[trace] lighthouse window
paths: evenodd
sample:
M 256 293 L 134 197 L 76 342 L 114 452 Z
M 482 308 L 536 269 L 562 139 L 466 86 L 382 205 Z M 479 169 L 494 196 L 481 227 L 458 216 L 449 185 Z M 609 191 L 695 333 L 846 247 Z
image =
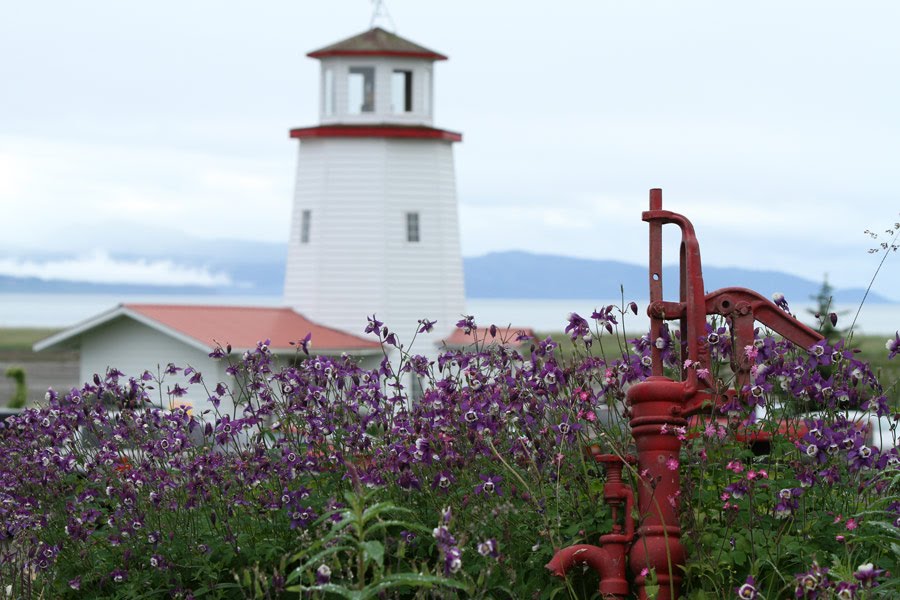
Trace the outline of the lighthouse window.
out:
M 412 112 L 413 108 L 412 95 L 412 82 L 413 72 L 408 70 L 394 70 L 392 74 L 392 108 L 394 113 Z
M 407 237 L 408 242 L 420 242 L 419 214 L 416 212 L 406 213 Z
M 303 210 L 301 214 L 301 224 L 300 239 L 301 243 L 305 244 L 309 243 L 310 237 L 310 232 L 311 210 Z
M 352 67 L 349 69 L 348 84 L 348 113 L 353 114 L 367 113 L 374 111 L 375 98 L 375 71 L 374 67 Z

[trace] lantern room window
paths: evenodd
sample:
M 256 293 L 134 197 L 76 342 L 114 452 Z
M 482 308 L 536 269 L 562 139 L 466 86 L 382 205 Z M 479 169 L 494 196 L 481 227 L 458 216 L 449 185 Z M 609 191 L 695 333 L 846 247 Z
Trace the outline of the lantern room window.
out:
M 419 213 L 415 212 L 406 212 L 407 237 L 407 241 L 416 243 L 420 241 L 420 236 Z
M 391 86 L 392 106 L 393 113 L 413 112 L 413 92 L 412 88 L 413 72 L 409 70 L 394 70 L 392 74 Z
M 351 114 L 357 114 L 374 112 L 375 108 L 375 67 L 350 67 L 348 75 L 348 112 Z
M 324 71 L 323 92 L 324 92 L 323 101 L 324 114 L 327 116 L 332 116 L 335 112 L 334 76 L 334 72 L 330 67 Z

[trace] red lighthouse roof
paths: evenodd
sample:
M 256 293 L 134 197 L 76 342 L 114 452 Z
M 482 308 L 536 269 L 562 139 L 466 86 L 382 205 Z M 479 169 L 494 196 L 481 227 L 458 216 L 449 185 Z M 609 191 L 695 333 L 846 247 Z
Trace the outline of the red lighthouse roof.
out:
M 412 42 L 383 29 L 377 27 L 360 34 L 311 52 L 306 55 L 313 58 L 320 58 L 336 56 L 386 56 L 420 58 L 435 60 L 447 60 L 446 56 Z

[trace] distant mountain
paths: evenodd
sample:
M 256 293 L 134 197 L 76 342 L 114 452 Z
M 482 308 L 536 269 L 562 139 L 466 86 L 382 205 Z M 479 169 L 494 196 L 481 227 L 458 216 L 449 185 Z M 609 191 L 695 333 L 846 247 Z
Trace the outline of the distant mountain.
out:
M 616 261 L 583 259 L 530 253 L 519 251 L 507 251 L 465 259 L 466 296 L 474 298 L 609 299 L 619 298 L 623 287 L 626 299 L 645 299 L 648 295 L 648 272 L 646 267 Z M 805 304 L 820 290 L 822 283 L 775 271 L 757 271 L 741 268 L 704 266 L 703 273 L 707 291 L 733 286 L 746 287 L 767 296 L 777 292 L 783 293 L 788 300 L 796 304 Z M 663 268 L 663 282 L 666 299 L 677 297 L 678 269 L 675 265 Z M 848 304 L 859 303 L 865 292 L 864 288 L 836 289 L 833 294 L 835 304 Z M 893 302 L 891 300 L 870 292 L 867 302 Z
M 0 293 L 81 293 L 128 294 L 257 295 L 278 296 L 282 295 L 286 256 L 286 244 L 277 242 L 209 241 L 190 239 L 177 244 L 153 245 L 146 240 L 128 246 L 130 251 L 110 253 L 115 260 L 132 261 L 164 259 L 181 266 L 198 268 L 227 275 L 232 284 L 217 287 L 195 286 L 105 284 L 77 281 L 58 281 L 0 275 Z M 648 296 L 647 267 L 617 261 L 584 259 L 507 250 L 464 259 L 466 295 L 471 298 L 548 299 L 591 299 L 604 300 L 618 298 L 623 286 L 626 299 L 642 300 Z M 806 279 L 780 272 L 705 266 L 703 272 L 707 291 L 730 286 L 747 287 L 767 296 L 780 291 L 794 304 L 806 304 L 820 290 L 822 282 Z M 30 252 L 6 255 L 16 259 L 43 262 L 71 258 L 74 254 Z M 845 305 L 860 303 L 864 289 L 852 288 L 834 290 L 834 303 Z M 678 267 L 668 265 L 662 273 L 667 300 L 677 296 Z M 871 292 L 866 302 L 896 302 Z

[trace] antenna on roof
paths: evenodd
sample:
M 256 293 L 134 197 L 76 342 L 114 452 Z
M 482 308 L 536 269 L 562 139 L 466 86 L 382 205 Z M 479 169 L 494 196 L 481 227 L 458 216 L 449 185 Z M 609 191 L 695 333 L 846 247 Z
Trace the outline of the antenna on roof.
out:
M 392 18 L 389 13 L 384 1 L 385 0 L 371 0 L 373 5 L 373 10 L 370 22 L 369 29 L 373 29 L 376 25 L 376 24 L 380 18 L 387 23 L 389 23 L 389 28 L 392 32 L 396 30 L 396 27 Z

